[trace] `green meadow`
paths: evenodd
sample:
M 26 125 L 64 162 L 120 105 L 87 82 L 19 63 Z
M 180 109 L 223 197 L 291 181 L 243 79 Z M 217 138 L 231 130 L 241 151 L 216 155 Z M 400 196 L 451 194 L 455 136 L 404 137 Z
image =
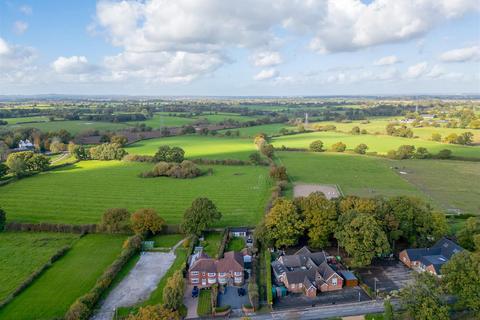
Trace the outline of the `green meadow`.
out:
M 251 153 L 256 151 L 253 140 L 228 137 L 223 138 L 206 136 L 190 135 L 185 136 L 180 136 L 143 140 L 129 146 L 125 149 L 131 154 L 150 155 L 154 155 L 161 145 L 177 146 L 185 149 L 185 156 L 188 158 L 230 159 L 248 160 L 248 157 Z
M 123 236 L 101 235 L 87 235 L 76 242 L 71 250 L 63 257 L 57 261 L 26 289 L 12 301 L 0 310 L 0 319 L 29 320 L 42 320 L 62 318 L 72 303 L 80 296 L 90 290 L 103 272 L 114 260 L 121 251 L 122 243 L 126 238 Z
M 91 121 L 92 122 L 81 120 L 74 120 L 70 121 L 58 120 L 52 121 L 33 123 L 28 123 L 10 124 L 4 127 L 5 129 L 26 128 L 37 128 L 43 132 L 47 132 L 58 131 L 62 129 L 66 130 L 72 134 L 76 134 L 88 130 L 101 130 L 99 131 L 126 129 L 129 125 L 122 123 L 99 122 Z M 14 119 L 6 119 L 10 121 Z M 20 118 L 14 118 L 17 119 L 22 119 Z M 2 130 L 1 126 L 0 130 Z
M 271 124 L 255 126 L 241 128 L 235 129 L 230 129 L 230 131 L 239 131 L 241 137 L 249 138 L 253 138 L 256 134 L 263 133 L 269 136 L 279 134 L 279 133 L 282 128 L 286 128 L 290 130 L 294 130 L 295 128 L 290 126 L 286 124 L 278 123 L 274 124 Z M 221 130 L 218 132 L 224 133 L 228 130 Z
M 73 234 L 53 233 L 8 232 L 2 232 L 0 236 L 0 266 L 0 301 L 4 300 L 7 296 L 11 293 L 26 279 L 34 272 L 48 262 L 53 255 L 59 250 L 65 246 L 70 245 L 78 236 Z
M 474 162 L 443 160 L 404 160 L 393 162 L 398 171 L 400 176 L 425 194 L 440 208 L 444 210 L 459 210 L 465 213 L 480 214 L 480 162 Z
M 153 117 L 144 121 L 139 122 L 135 121 L 127 122 L 130 124 L 136 124 L 134 123 L 144 124 L 155 129 L 158 129 L 164 127 L 177 127 L 193 123 L 197 119 L 177 116 L 171 116 L 165 113 L 155 113 Z
M 266 202 L 270 192 L 271 183 L 267 167 L 241 166 L 211 166 L 213 174 L 190 179 L 177 179 L 165 177 L 153 178 L 139 178 L 138 174 L 152 168 L 153 164 L 112 161 L 85 161 L 17 181 L 1 187 L 0 202 L 7 213 L 9 220 L 29 222 L 84 223 L 98 223 L 105 209 L 115 207 L 125 207 L 132 211 L 141 208 L 155 208 L 162 217 L 170 224 L 178 224 L 182 219 L 183 213 L 196 197 L 207 197 L 213 200 L 223 214 L 218 226 L 253 225 L 260 220 Z M 28 199 L 28 201 L 19 201 L 19 199 Z
M 412 185 L 398 176 L 392 169 L 390 161 L 379 158 L 346 154 L 332 153 L 279 152 L 277 153 L 280 163 L 286 166 L 289 177 L 293 182 L 327 184 L 337 184 L 345 195 L 355 195 L 369 197 L 380 196 L 409 195 L 419 195 L 419 191 Z
M 364 143 L 369 147 L 368 152 L 377 152 L 380 154 L 385 154 L 390 150 L 396 149 L 401 145 L 413 145 L 416 147 L 425 147 L 432 153 L 437 153 L 443 149 L 450 149 L 454 156 L 468 157 L 475 158 L 480 158 L 480 147 L 472 146 L 465 146 L 441 143 L 419 139 L 413 139 L 381 135 L 354 135 L 338 132 L 314 132 L 309 133 L 277 137 L 273 139 L 273 145 L 278 148 L 282 146 L 297 148 L 309 148 L 310 143 L 316 140 L 322 140 L 325 148 L 329 149 L 332 144 L 341 141 L 347 145 L 347 150 L 353 150 L 359 143 Z

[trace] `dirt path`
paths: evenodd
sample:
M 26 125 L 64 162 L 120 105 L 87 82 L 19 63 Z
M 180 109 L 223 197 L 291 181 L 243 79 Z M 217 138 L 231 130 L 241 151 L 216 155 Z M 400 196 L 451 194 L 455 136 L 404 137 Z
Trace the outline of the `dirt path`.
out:
M 106 299 L 102 302 L 100 308 L 91 319 L 94 320 L 111 320 L 114 314 L 114 310 L 119 307 L 129 307 L 147 299 L 156 288 L 158 283 L 172 265 L 175 259 L 175 249 L 185 240 L 182 240 L 173 247 L 170 252 L 166 253 L 158 252 L 142 252 L 138 262 L 130 272 L 110 293 Z
M 65 153 L 63 153 L 62 156 L 61 156 L 58 158 L 52 161 L 51 160 L 51 164 L 54 164 L 60 161 L 61 161 L 66 158 L 70 156 L 71 155 L 67 152 Z
M 337 198 L 341 195 L 337 187 L 334 185 L 312 184 L 296 183 L 294 185 L 294 197 L 298 197 L 303 196 L 305 197 L 314 192 L 321 192 L 325 195 L 327 199 Z

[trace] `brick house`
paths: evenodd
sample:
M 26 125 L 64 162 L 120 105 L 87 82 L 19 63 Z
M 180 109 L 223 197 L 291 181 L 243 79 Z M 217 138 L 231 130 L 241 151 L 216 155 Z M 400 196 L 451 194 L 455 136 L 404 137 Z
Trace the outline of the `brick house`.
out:
M 424 248 L 406 249 L 400 252 L 399 258 L 408 268 L 417 268 L 435 275 L 441 275 L 441 267 L 450 260 L 453 255 L 463 250 L 464 249 L 452 241 L 446 238 L 442 238 L 429 248 Z
M 302 293 L 310 297 L 315 297 L 318 291 L 322 292 L 340 290 L 343 285 L 343 278 L 328 264 L 326 255 L 324 251 L 318 252 L 311 252 L 308 248 L 304 247 L 292 255 L 285 255 L 280 257 L 275 261 L 271 263 L 272 268 L 277 281 L 283 283 L 289 292 Z
M 188 280 L 189 284 L 197 286 L 201 288 L 209 287 L 214 284 L 242 286 L 244 282 L 244 265 L 242 253 L 230 251 L 225 253 L 223 258 L 219 259 L 213 259 L 203 253 L 199 255 L 191 265 L 188 274 Z

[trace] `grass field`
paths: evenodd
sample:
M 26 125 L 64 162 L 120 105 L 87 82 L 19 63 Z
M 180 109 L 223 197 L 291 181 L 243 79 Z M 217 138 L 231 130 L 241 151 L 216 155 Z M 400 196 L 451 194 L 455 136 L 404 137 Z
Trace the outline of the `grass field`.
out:
M 98 278 L 113 261 L 120 252 L 125 237 L 106 235 L 87 235 L 76 242 L 73 248 L 62 258 L 56 262 L 30 286 L 0 311 L 0 319 L 12 319 L 19 320 L 34 319 L 39 320 L 57 318 L 62 318 L 74 300 L 92 288 Z
M 470 157 L 475 158 L 480 158 L 480 147 L 470 146 L 463 146 L 450 144 L 446 144 L 419 139 L 412 139 L 380 135 L 353 135 L 337 132 L 314 132 L 309 133 L 278 137 L 273 139 L 273 144 L 276 148 L 284 145 L 288 147 L 303 148 L 308 148 L 311 142 L 317 140 L 321 140 L 324 144 L 324 148 L 330 148 L 332 144 L 340 141 L 346 144 L 348 149 L 354 149 L 358 144 L 363 143 L 367 144 L 369 152 L 377 152 L 380 154 L 386 154 L 389 150 L 396 149 L 401 145 L 413 145 L 416 147 L 426 147 L 432 153 L 437 153 L 443 149 L 450 149 L 454 156 Z
M 36 122 L 45 121 L 49 121 L 49 118 L 46 116 L 34 116 L 30 117 L 26 117 L 10 118 L 6 118 L 1 120 L 7 121 L 8 124 L 11 125 L 24 122 L 33 122 L 38 121 Z
M 389 160 L 372 157 L 346 154 L 328 153 L 281 152 L 277 152 L 280 162 L 287 167 L 287 171 L 291 180 L 295 182 L 326 184 L 335 184 L 339 185 L 344 194 L 348 194 L 371 197 L 379 195 L 389 196 L 398 195 L 413 195 L 422 196 L 415 187 L 398 176 L 391 168 Z
M 286 128 L 290 130 L 295 129 L 295 128 L 290 126 L 286 124 L 279 123 L 277 124 L 271 124 L 248 127 L 247 127 L 236 129 L 230 129 L 230 131 L 234 131 L 238 130 L 240 133 L 240 137 L 253 138 L 257 133 L 262 133 L 266 134 L 270 136 L 272 135 L 279 134 L 279 132 L 282 128 Z M 228 130 L 220 130 L 219 132 L 223 133 Z
M 233 159 L 247 160 L 249 155 L 256 150 L 252 140 L 248 139 L 232 138 L 225 137 L 225 138 L 203 136 L 191 135 L 186 136 L 179 136 L 173 137 L 152 139 L 140 141 L 129 146 L 126 150 L 132 154 L 151 155 L 155 154 L 159 147 L 162 145 L 179 146 L 185 150 L 185 156 L 188 158 Z
M 371 134 L 377 133 L 386 134 L 386 126 L 392 121 L 396 121 L 402 119 L 401 117 L 379 117 L 369 119 L 369 123 L 362 123 L 363 120 L 346 123 L 337 122 L 333 121 L 312 123 L 312 125 L 335 125 L 338 131 L 346 132 L 350 132 L 353 127 L 357 126 L 361 129 L 366 129 Z M 410 128 L 411 128 L 415 136 L 425 140 L 430 140 L 433 133 L 440 133 L 444 137 L 452 133 L 460 134 L 468 131 L 474 133 L 474 142 L 480 142 L 480 130 L 455 128 L 433 127 L 413 127 L 409 124 L 405 124 Z
M 398 174 L 404 179 L 414 185 L 425 194 L 429 196 L 439 207 L 445 210 L 452 210 L 458 209 L 462 212 L 480 214 L 480 162 L 449 161 L 429 160 L 406 160 L 394 162 L 399 171 L 405 172 L 407 174 Z
M 197 119 L 193 118 L 189 118 L 176 116 L 170 116 L 165 113 L 156 113 L 152 118 L 145 121 L 137 122 L 139 121 L 134 121 L 128 122 L 129 124 L 142 123 L 155 129 L 158 129 L 164 127 L 177 127 L 189 124 L 197 120 Z
M 154 178 L 139 178 L 138 174 L 152 168 L 152 164 L 111 161 L 84 161 L 76 164 L 30 177 L 1 187 L 0 202 L 6 211 L 9 220 L 36 222 L 89 223 L 98 223 L 105 209 L 115 207 L 124 207 L 130 210 L 152 207 L 170 224 L 180 223 L 185 210 L 195 198 L 203 196 L 213 200 L 223 215 L 217 226 L 253 225 L 260 220 L 266 202 L 269 196 L 270 181 L 267 167 L 241 166 L 212 166 L 214 175 L 207 175 L 191 179 L 175 179 L 166 177 Z
M 0 233 L 0 262 L 0 301 L 4 300 L 8 295 L 14 291 L 28 276 L 41 267 L 59 250 L 65 246 L 70 244 L 79 237 L 72 234 L 50 233 L 10 232 Z
M 92 122 L 80 120 L 68 121 L 64 121 L 62 120 L 60 121 L 33 123 L 13 124 L 0 127 L 0 131 L 3 128 L 7 129 L 22 128 L 36 128 L 44 132 L 59 131 L 60 129 L 64 129 L 68 131 L 72 134 L 76 134 L 88 130 L 114 130 L 123 129 L 129 127 L 129 125 L 122 123 L 98 122 Z M 14 119 L 5 119 L 9 121 Z M 15 118 L 18 119 L 23 119 L 21 118 Z
M 210 232 L 209 233 L 205 235 L 205 239 L 201 244 L 204 248 L 204 252 L 209 256 L 215 259 L 218 255 L 219 248 L 222 241 L 222 233 Z
M 180 241 L 184 238 L 184 236 L 180 234 L 159 234 L 161 235 L 156 235 L 150 239 L 148 239 L 155 242 L 154 246 L 157 247 L 166 248 L 170 248 L 174 246 Z

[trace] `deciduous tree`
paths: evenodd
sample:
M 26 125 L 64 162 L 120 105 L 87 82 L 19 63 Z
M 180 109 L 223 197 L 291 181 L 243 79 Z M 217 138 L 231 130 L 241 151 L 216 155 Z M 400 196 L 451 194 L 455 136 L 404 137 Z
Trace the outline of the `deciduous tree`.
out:
M 128 232 L 130 229 L 130 214 L 127 209 L 123 208 L 110 208 L 105 211 L 102 217 L 101 226 L 104 230 L 110 233 L 115 233 Z
M 168 309 L 174 310 L 178 310 L 182 307 L 183 303 L 184 289 L 184 281 L 183 276 L 181 270 L 177 270 L 167 281 L 166 285 L 163 290 L 163 296 L 164 306 Z
M 183 219 L 181 226 L 182 231 L 187 234 L 200 236 L 202 232 L 203 232 L 222 216 L 215 205 L 210 199 L 206 198 L 196 198 L 192 203 L 190 207 L 185 211 Z
M 469 217 L 466 221 L 462 228 L 458 231 L 457 236 L 460 245 L 464 248 L 471 251 L 475 249 L 474 236 L 480 233 L 480 217 Z
M 309 149 L 314 152 L 320 152 L 324 151 L 323 146 L 323 142 L 320 140 L 315 140 L 317 141 L 313 141 L 309 146 Z
M 335 143 L 331 146 L 332 150 L 332 151 L 339 152 L 344 152 L 346 149 L 346 144 L 345 144 L 341 142 L 336 142 L 338 143 Z
M 138 210 L 132 214 L 131 219 L 131 227 L 133 231 L 137 234 L 141 234 L 149 232 L 153 234 L 160 232 L 165 224 L 165 221 L 158 215 L 154 209 L 148 208 L 144 208 Z
M 268 234 L 268 238 L 272 240 L 274 245 L 278 248 L 292 246 L 296 244 L 299 238 L 303 233 L 305 228 L 303 220 L 296 207 L 292 201 L 282 198 L 278 198 L 271 209 L 265 217 L 265 227 Z
M 367 149 L 368 151 L 368 147 L 367 145 L 362 143 L 363 144 L 360 144 L 354 148 L 354 152 L 358 154 L 366 154 Z
M 154 305 L 150 306 L 146 306 L 139 309 L 138 313 L 134 315 L 130 315 L 126 320 L 180 320 L 181 317 L 178 311 L 170 310 L 160 305 Z

